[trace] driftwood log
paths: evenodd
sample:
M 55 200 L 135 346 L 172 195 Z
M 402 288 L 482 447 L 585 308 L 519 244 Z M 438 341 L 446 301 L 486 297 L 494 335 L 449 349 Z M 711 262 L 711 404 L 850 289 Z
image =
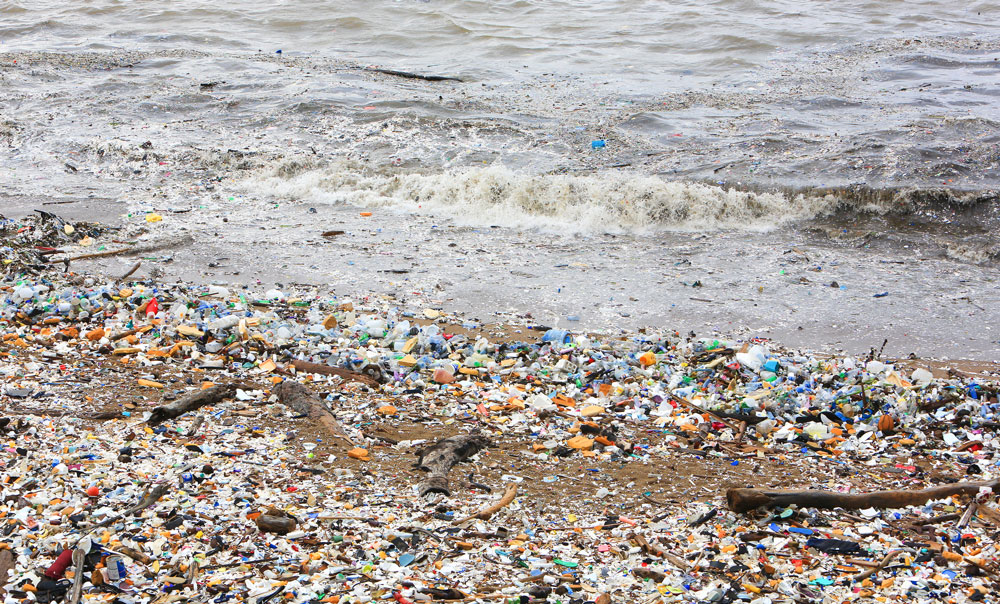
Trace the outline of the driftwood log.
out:
M 206 389 L 197 391 L 187 395 L 170 404 L 161 405 L 153 409 L 147 422 L 150 425 L 157 425 L 168 419 L 172 419 L 205 406 L 216 404 L 234 395 L 237 385 L 217 385 Z
M 185 236 L 171 240 L 166 240 L 153 244 L 142 246 L 136 246 L 79 255 L 58 260 L 63 262 L 106 257 L 120 255 L 131 255 L 158 251 L 169 248 L 175 248 L 190 242 L 193 238 L 190 236 Z M 64 251 L 60 253 L 68 254 L 69 252 Z
M 63 409 L 30 409 L 16 408 L 8 411 L 22 415 L 28 415 L 46 417 L 72 417 L 87 420 L 109 420 L 123 417 L 121 411 L 109 411 L 83 414 L 73 413 Z M 0 421 L 0 428 L 7 425 Z
M 418 459 L 414 467 L 431 474 L 420 484 L 419 492 L 421 496 L 431 493 L 441 493 L 450 496 L 450 491 L 448 487 L 448 474 L 453 466 L 467 459 L 492 444 L 486 437 L 479 435 L 461 435 L 443 439 L 432 445 L 417 452 Z
M 281 403 L 287 406 L 297 413 L 321 424 L 332 434 L 353 444 L 342 424 L 325 407 L 317 395 L 307 387 L 300 383 L 290 380 L 285 380 L 276 386 L 274 391 Z
M 160 483 L 149 490 L 137 504 L 129 508 L 123 512 L 122 516 L 128 516 L 145 509 L 156 503 L 170 488 L 169 484 L 165 483 Z
M 189 565 L 188 570 L 185 576 L 185 580 L 184 585 L 192 585 L 196 583 L 198 579 L 200 567 L 199 562 L 195 561 Z
M 360 373 L 343 368 L 318 363 L 314 363 L 302 360 L 294 360 L 289 364 L 295 368 L 297 372 L 314 373 L 324 375 L 340 377 L 345 380 L 356 381 L 363 383 L 373 388 L 378 388 L 381 372 L 373 376 Z
M 790 505 L 824 509 L 863 509 L 868 508 L 891 509 L 920 505 L 932 500 L 940 499 L 956 495 L 976 495 L 983 487 L 992 488 L 995 492 L 1000 486 L 1000 480 L 983 482 L 970 482 L 956 483 L 912 491 L 890 490 L 867 493 L 841 493 L 817 490 L 781 490 L 773 491 L 749 488 L 739 488 L 729 489 L 726 494 L 728 506 L 733 512 L 744 513 L 761 507 L 786 507 Z
M 213 570 L 221 568 L 230 568 L 234 566 L 247 565 L 251 565 L 270 562 L 282 559 L 281 556 L 276 556 L 272 557 L 268 557 L 257 560 L 246 560 L 240 559 L 232 562 L 209 565 L 202 568 L 202 570 Z

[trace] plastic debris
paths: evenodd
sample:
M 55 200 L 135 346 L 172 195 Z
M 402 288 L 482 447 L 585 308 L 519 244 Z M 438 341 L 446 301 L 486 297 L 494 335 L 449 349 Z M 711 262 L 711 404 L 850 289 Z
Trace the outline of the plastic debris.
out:
M 458 600 L 488 602 L 746 602 L 840 601 L 864 598 L 981 601 L 994 592 L 1000 566 L 993 536 L 1000 525 L 999 493 L 984 487 L 897 508 L 830 509 L 788 503 L 736 512 L 725 503 L 728 487 L 860 493 L 876 490 L 917 491 L 953 483 L 988 484 L 998 479 L 998 384 L 995 369 L 970 372 L 915 360 L 820 355 L 782 349 L 769 342 L 686 337 L 676 332 L 584 334 L 539 325 L 526 315 L 488 326 L 415 301 L 410 307 L 390 298 L 344 300 L 317 289 L 246 290 L 134 280 L 124 284 L 52 270 L 8 244 L 8 271 L 0 288 L 0 428 L 5 438 L 0 566 L 10 568 L 4 603 L 61 601 L 78 586 L 83 601 L 341 602 Z M 49 237 L 70 237 L 59 228 L 38 227 Z M 100 246 L 100 230 L 87 231 Z

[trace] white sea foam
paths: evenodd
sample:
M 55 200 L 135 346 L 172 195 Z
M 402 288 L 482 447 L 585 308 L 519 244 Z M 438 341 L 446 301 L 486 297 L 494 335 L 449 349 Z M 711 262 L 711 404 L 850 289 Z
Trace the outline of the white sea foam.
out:
M 824 197 L 739 191 L 705 184 L 671 181 L 655 176 L 624 172 L 578 175 L 556 174 L 530 175 L 498 166 L 450 170 L 434 173 L 374 173 L 345 162 L 321 168 L 290 169 L 286 166 L 275 167 L 241 182 L 241 189 L 260 195 L 270 195 L 316 204 L 342 204 L 445 216 L 462 225 L 479 226 L 496 225 L 515 228 L 578 233 L 611 232 L 647 233 L 662 230 L 700 231 L 726 229 L 764 230 L 831 212 L 838 202 L 831 196 Z

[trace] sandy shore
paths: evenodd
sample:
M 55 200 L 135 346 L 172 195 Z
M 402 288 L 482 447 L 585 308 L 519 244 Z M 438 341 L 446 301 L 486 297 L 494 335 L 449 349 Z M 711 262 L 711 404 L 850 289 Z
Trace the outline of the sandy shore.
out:
M 932 362 L 808 354 L 760 341 L 718 340 L 653 329 L 615 334 L 560 333 L 523 316 L 499 325 L 378 294 L 348 301 L 290 285 L 282 292 L 130 279 L 116 283 L 55 270 L 32 276 L 10 263 L 0 324 L 0 407 L 11 460 L 2 474 L 9 530 L 0 541 L 0 566 L 11 569 L 4 602 L 30 602 L 28 594 L 58 594 L 79 575 L 88 601 L 112 594 L 137 602 L 214 598 L 223 592 L 253 604 L 274 593 L 289 602 L 448 601 L 663 602 L 842 598 L 951 596 L 962 602 L 994 589 L 996 493 L 982 492 L 974 509 L 966 499 L 938 495 L 898 509 L 827 510 L 804 503 L 771 511 L 734 509 L 725 496 L 738 488 L 909 492 L 968 479 L 996 485 L 997 364 Z M 482 439 L 461 464 L 444 466 L 450 493 L 420 495 L 429 474 L 414 466 L 428 446 L 453 439 Z M 71 549 L 85 537 L 94 555 L 65 573 L 49 568 L 62 549 Z M 285 398 L 282 382 L 302 384 L 316 403 L 306 414 Z M 160 422 L 157 415 L 216 391 L 210 403 Z M 163 487 L 135 516 L 117 517 L 156 484 Z M 901 547 L 910 555 L 885 570 L 875 568 Z M 287 532 L 272 533 L 268 523 L 291 524 Z

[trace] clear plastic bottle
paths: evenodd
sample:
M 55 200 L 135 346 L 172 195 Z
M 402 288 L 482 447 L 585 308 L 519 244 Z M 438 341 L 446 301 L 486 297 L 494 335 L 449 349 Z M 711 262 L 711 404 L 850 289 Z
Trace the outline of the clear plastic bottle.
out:
M 550 329 L 543 335 L 542 340 L 544 342 L 551 342 L 560 345 L 567 343 L 570 339 L 570 333 L 566 330 Z
M 227 330 L 239 324 L 240 317 L 234 315 L 226 315 L 208 323 L 207 328 L 213 331 L 218 331 Z

